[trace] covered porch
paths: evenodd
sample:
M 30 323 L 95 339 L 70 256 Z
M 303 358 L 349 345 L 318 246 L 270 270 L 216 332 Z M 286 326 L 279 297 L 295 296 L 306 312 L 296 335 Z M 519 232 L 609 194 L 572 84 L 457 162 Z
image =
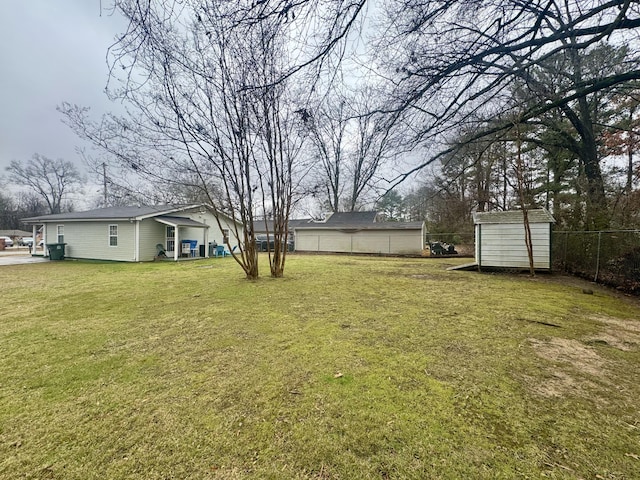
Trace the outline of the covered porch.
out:
M 208 258 L 213 255 L 209 245 L 208 231 L 209 226 L 205 224 L 189 218 L 184 217 L 166 216 L 153 217 L 155 221 L 165 226 L 165 237 L 162 243 L 157 243 L 157 258 L 167 258 L 175 261 L 182 260 L 202 258 Z

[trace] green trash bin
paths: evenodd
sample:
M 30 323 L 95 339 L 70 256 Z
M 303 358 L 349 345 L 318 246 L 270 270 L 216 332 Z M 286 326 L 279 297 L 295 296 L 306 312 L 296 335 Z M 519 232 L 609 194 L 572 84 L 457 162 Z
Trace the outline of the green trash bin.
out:
M 64 260 L 65 252 L 65 247 L 66 243 L 54 243 L 52 244 L 48 244 L 46 245 L 49 251 L 50 260 Z

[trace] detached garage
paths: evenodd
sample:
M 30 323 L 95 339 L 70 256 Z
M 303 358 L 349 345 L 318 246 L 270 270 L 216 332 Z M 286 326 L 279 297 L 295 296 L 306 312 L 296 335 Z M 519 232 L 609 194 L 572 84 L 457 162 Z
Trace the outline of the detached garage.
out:
M 327 222 L 325 223 L 308 223 L 295 227 L 295 251 L 338 253 L 357 253 L 403 255 L 420 255 L 424 246 L 425 226 L 424 222 L 373 222 L 367 223 Z
M 522 210 L 499 212 L 478 212 L 473 215 L 475 230 L 475 252 L 476 262 L 479 268 L 529 268 L 529 260 L 525 240 L 525 230 Z M 552 265 L 551 252 L 551 238 L 552 228 L 555 221 L 551 214 L 545 209 L 528 210 L 528 215 L 532 239 L 534 263 L 534 268 L 538 270 L 550 270 Z

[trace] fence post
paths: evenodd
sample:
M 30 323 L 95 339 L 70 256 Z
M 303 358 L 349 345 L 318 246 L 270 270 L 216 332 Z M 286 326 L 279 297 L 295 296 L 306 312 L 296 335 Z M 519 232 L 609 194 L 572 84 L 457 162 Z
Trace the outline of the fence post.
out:
M 601 243 L 602 231 L 598 231 L 598 236 L 597 255 L 594 282 L 597 282 L 599 271 L 600 257 Z

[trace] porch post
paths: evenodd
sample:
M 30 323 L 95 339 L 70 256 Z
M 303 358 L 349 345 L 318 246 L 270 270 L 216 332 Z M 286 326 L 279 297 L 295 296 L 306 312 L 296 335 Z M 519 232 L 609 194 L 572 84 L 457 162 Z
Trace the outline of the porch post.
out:
M 43 224 L 42 227 L 43 235 L 42 233 L 43 249 L 43 255 L 44 257 L 48 257 L 47 252 L 48 252 L 47 247 L 47 238 L 48 224 Z
M 33 241 L 31 253 L 33 257 L 36 253 L 37 245 L 38 244 L 36 235 L 37 229 L 37 228 L 36 224 L 33 224 L 32 227 L 32 237 Z
M 176 261 L 177 263 L 180 254 L 179 249 L 180 251 L 181 247 L 179 236 L 179 228 L 180 228 L 177 224 L 175 227 L 174 252 L 174 261 Z

